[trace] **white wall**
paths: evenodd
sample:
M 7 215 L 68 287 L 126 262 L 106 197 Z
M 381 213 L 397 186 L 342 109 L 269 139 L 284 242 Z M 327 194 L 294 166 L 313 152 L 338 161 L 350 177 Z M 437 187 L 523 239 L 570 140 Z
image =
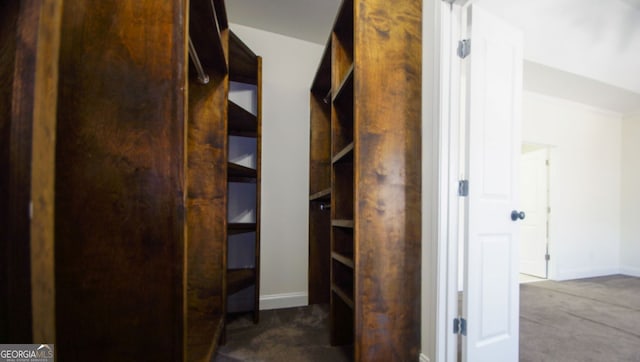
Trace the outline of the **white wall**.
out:
M 262 170 L 261 221 L 261 276 L 260 309 L 269 309 L 306 305 L 308 298 L 307 290 L 308 260 L 308 198 L 309 112 L 309 89 L 324 47 L 316 44 L 232 23 L 231 28 L 255 53 L 263 57 Z
M 560 99 L 529 92 L 523 92 L 523 142 L 551 146 L 550 151 L 550 250 L 551 258 L 549 275 L 551 279 L 562 280 L 597 276 L 618 273 L 620 269 L 621 209 L 621 166 L 622 118 L 619 114 Z
M 622 130 L 622 202 L 621 208 L 622 220 L 621 262 L 621 273 L 640 277 L 640 165 L 640 123 L 640 112 L 635 113 L 624 118 Z

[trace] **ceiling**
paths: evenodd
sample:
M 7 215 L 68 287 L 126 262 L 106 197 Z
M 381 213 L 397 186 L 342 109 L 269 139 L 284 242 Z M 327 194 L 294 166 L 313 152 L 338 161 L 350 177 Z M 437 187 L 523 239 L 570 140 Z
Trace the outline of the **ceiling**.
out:
M 640 110 L 640 0 L 476 0 L 475 2 L 522 30 L 525 42 L 524 55 L 526 60 L 524 77 L 525 89 L 557 96 L 607 109 L 624 114 Z M 325 45 L 341 0 L 228 0 L 226 6 L 231 22 Z

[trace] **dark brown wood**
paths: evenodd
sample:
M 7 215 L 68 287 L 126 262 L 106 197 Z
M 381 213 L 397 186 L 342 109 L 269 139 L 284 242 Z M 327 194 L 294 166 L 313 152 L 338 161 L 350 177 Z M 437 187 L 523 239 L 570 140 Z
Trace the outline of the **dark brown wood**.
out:
M 229 73 L 231 81 L 257 85 L 258 83 L 258 64 L 257 57 L 253 51 L 232 32 L 230 32 L 229 43 Z
M 255 278 L 254 299 L 254 306 L 253 317 L 254 323 L 258 323 L 260 318 L 259 308 L 260 292 L 260 271 L 261 259 L 260 255 L 261 247 L 261 205 L 262 153 L 262 135 L 263 89 L 262 56 L 256 56 L 257 77 L 256 81 L 257 91 L 257 114 L 256 118 L 258 123 L 257 130 L 257 141 L 256 139 L 257 149 L 256 151 L 257 155 L 256 161 L 257 169 L 256 192 L 256 221 L 257 225 L 256 229 L 255 250 L 255 260 L 254 265 L 256 272 Z
M 241 290 L 249 287 L 255 285 L 256 277 L 257 276 L 255 268 L 244 268 L 240 269 L 229 269 L 227 273 L 227 286 L 229 295 L 233 294 Z
M 421 205 L 421 58 L 422 1 L 417 0 L 387 1 L 383 0 L 355 0 L 355 24 L 354 116 L 355 147 L 354 152 L 354 172 L 356 209 L 354 234 L 356 255 L 355 260 L 355 361 L 386 360 L 414 360 L 420 351 Z
M 310 99 L 310 156 L 309 189 L 310 195 L 309 216 L 309 263 L 308 282 L 309 304 L 324 304 L 329 303 L 330 297 L 330 218 L 331 212 L 323 206 L 331 206 L 331 97 L 329 93 L 331 86 L 331 43 L 329 42 L 326 47 L 318 70 L 311 88 Z
M 333 27 L 329 47 L 331 51 L 331 91 L 322 95 L 322 76 L 327 72 L 324 55 L 312 87 L 311 112 L 312 116 L 310 229 L 317 233 L 314 222 L 319 216 L 312 206 L 319 203 L 322 189 L 314 189 L 314 132 L 323 132 L 323 126 L 313 122 L 321 101 L 331 99 L 331 222 L 331 264 L 330 323 L 332 344 L 353 344 L 354 359 L 358 361 L 381 360 L 414 360 L 419 351 L 420 342 L 421 180 L 421 15 L 422 2 L 418 0 L 385 1 L 381 0 L 344 0 Z M 316 242 L 314 235 L 310 235 L 310 242 Z
M 310 201 L 325 201 L 330 200 L 331 194 L 331 189 L 327 188 L 311 195 L 310 196 Z
M 310 171 L 309 175 L 310 179 L 310 194 L 317 193 L 330 187 L 331 140 L 331 108 L 330 104 L 326 103 L 312 92 L 310 99 Z
M 226 268 L 225 260 L 226 256 L 227 164 L 227 139 L 225 123 L 227 110 L 228 76 L 217 72 L 216 69 L 205 67 L 205 71 L 210 75 L 210 83 L 203 85 L 196 81 L 196 74 L 192 73 L 189 79 L 189 116 L 187 136 L 187 246 L 187 298 L 188 302 L 187 361 L 210 361 L 215 351 L 219 336 L 217 331 L 219 326 L 224 320 L 224 299 L 223 284 Z M 221 40 L 225 42 L 228 32 L 223 31 Z M 197 31 L 202 32 L 206 29 L 194 29 L 192 24 L 191 32 Z
M 228 234 L 238 234 L 252 232 L 256 232 L 257 228 L 257 223 L 228 223 Z
M 320 208 L 321 204 L 326 205 L 330 193 L 328 192 L 309 203 L 309 293 L 309 304 L 324 304 L 329 303 L 330 283 L 330 210 Z
M 19 106 L 14 108 L 14 121 L 33 123 L 31 138 L 30 187 L 31 212 L 30 233 L 30 247 L 32 326 L 32 342 L 43 341 L 52 343 L 56 342 L 55 313 L 54 206 L 54 192 L 57 92 L 58 84 L 58 61 L 60 42 L 61 19 L 63 0 L 30 0 L 21 2 L 21 17 L 19 25 L 19 41 L 24 47 L 16 52 L 17 62 L 22 65 L 32 64 L 33 68 L 18 66 L 20 76 L 16 71 L 16 79 L 14 95 L 22 100 Z
M 60 360 L 80 360 L 99 351 L 101 360 L 141 360 L 174 361 L 184 360 L 186 336 L 185 151 L 187 68 L 187 2 L 179 0 L 160 2 L 147 0 L 124 3 L 120 1 L 67 0 L 63 9 L 56 159 L 56 294 L 57 354 Z
M 349 219 L 353 220 L 354 216 L 354 170 L 354 166 L 353 162 L 342 162 L 333 164 L 333 171 L 332 175 L 333 179 L 332 198 L 332 219 Z M 353 155 L 353 152 L 347 153 L 352 159 Z
M 331 56 L 332 52 L 331 41 L 329 36 L 329 40 L 326 45 L 319 65 L 311 87 L 311 91 L 314 95 L 320 99 L 324 99 L 327 95 L 327 94 L 331 89 Z
M 256 116 L 252 114 L 243 108 L 231 101 L 228 101 L 228 133 L 230 136 L 257 137 L 257 123 Z
M 237 164 L 228 161 L 228 174 L 227 179 L 228 177 L 229 182 L 256 183 L 257 181 L 257 170 Z
M 9 217 L 13 212 L 9 199 L 11 194 L 10 187 L 11 163 L 10 148 L 14 73 L 17 33 L 20 3 L 16 1 L 1 1 L 0 6 L 0 167 L 3 171 L 0 175 L 0 342 L 5 343 L 17 343 L 25 337 L 30 335 L 30 331 L 21 330 L 31 326 L 30 319 L 16 325 L 16 318 L 29 315 L 28 308 L 9 286 L 14 267 L 11 261 L 14 257 L 9 254 L 10 249 L 9 244 L 11 240 L 9 233 Z M 11 310 L 8 309 L 12 300 L 16 300 Z M 25 309 L 15 311 L 16 307 Z
M 202 64 L 211 70 L 223 74 L 228 73 L 226 50 L 224 45 L 223 34 L 228 27 L 226 16 L 224 12 L 224 1 L 220 0 L 190 0 L 190 14 L 189 33 L 191 40 L 197 51 Z
M 256 85 L 257 108 L 256 116 L 229 101 L 230 109 L 228 124 L 228 134 L 255 137 L 256 141 L 256 168 L 252 169 L 229 162 L 228 167 L 228 182 L 255 183 L 256 191 L 255 212 L 257 221 L 247 229 L 248 224 L 230 224 L 228 234 L 234 234 L 255 231 L 254 243 L 251 250 L 241 250 L 254 256 L 253 266 L 251 273 L 243 269 L 227 269 L 226 294 L 228 296 L 253 285 L 253 306 L 251 310 L 254 323 L 259 323 L 260 257 L 260 199 L 261 187 L 262 107 L 262 58 L 256 55 L 234 34 L 230 32 L 229 46 L 230 58 L 230 80 Z M 226 267 L 231 268 L 230 264 Z
M 54 0 L 40 1 L 27 0 L 13 6 L 2 4 L 3 21 L 16 28 L 7 30 L 6 36 L 13 37 L 3 46 L 1 59 L 3 76 L 2 91 L 2 108 L 3 118 L 2 133 L 9 151 L 3 148 L 3 163 L 8 161 L 8 183 L 4 178 L 2 190 L 8 192 L 6 215 L 7 228 L 2 227 L 2 244 L 3 266 L 7 268 L 2 280 L 3 303 L 1 320 L 3 341 L 15 343 L 28 343 L 35 340 L 55 343 L 55 320 L 53 232 L 53 187 L 57 87 L 58 73 L 57 62 L 58 56 L 62 2 Z

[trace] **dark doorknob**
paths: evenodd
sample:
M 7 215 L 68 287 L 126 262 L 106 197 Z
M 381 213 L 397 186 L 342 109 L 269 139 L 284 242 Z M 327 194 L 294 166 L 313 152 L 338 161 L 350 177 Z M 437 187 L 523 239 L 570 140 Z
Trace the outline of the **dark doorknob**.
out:
M 525 212 L 523 211 L 518 212 L 517 210 L 513 210 L 511 213 L 511 217 L 512 221 L 517 221 L 518 219 L 522 220 L 525 219 Z

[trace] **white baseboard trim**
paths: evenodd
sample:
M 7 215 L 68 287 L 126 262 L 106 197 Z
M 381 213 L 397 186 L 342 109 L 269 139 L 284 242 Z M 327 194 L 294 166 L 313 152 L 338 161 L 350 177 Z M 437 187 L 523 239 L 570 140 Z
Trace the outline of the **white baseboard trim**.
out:
M 626 275 L 636 277 L 640 277 L 640 268 L 636 267 L 622 266 L 620 269 L 620 273 Z
M 294 292 L 292 293 L 282 293 L 278 294 L 264 295 L 260 296 L 260 310 L 266 310 L 288 308 L 295 307 L 304 306 L 308 305 L 308 296 L 307 292 Z
M 556 274 L 556 278 L 554 280 L 560 281 L 578 279 L 591 278 L 612 275 L 621 273 L 621 268 L 617 267 L 611 267 L 607 268 L 590 268 L 574 269 L 564 270 Z
M 430 362 L 430 359 L 425 355 L 421 353 L 419 357 L 419 361 L 422 362 Z

